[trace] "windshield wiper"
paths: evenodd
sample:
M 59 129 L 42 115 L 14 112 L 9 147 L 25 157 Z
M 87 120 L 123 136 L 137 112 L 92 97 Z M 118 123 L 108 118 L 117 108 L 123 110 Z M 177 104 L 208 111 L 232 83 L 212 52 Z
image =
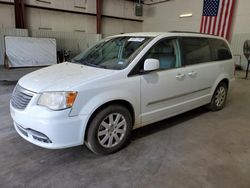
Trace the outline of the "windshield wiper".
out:
M 93 64 L 85 61 L 84 62 L 80 62 L 84 65 L 90 66 L 94 67 L 107 69 L 108 68 L 104 65 Z

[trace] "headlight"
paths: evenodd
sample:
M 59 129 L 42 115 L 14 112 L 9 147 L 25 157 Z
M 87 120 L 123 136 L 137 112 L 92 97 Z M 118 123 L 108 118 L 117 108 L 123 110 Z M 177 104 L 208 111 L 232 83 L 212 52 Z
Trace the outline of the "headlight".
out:
M 77 95 L 77 92 L 70 91 L 68 92 L 46 92 L 42 93 L 38 100 L 38 105 L 44 106 L 52 110 L 60 110 L 72 107 L 74 102 Z

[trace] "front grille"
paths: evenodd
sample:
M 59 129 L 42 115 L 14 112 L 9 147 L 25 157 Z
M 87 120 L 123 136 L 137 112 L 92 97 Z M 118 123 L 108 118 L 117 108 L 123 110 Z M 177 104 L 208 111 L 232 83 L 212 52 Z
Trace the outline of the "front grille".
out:
M 11 103 L 13 107 L 21 110 L 25 109 L 28 104 L 33 96 L 33 93 L 32 92 L 27 90 L 23 88 L 19 85 L 17 84 L 12 94 L 11 101 Z

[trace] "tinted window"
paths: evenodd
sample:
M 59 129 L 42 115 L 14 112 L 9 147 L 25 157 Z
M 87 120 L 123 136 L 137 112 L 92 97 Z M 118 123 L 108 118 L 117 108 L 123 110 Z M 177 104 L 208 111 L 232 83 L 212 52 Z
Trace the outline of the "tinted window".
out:
M 184 59 L 186 65 L 199 64 L 197 63 L 209 62 L 212 60 L 211 57 L 211 53 L 209 44 L 207 39 L 205 38 L 183 38 L 183 42 L 182 43 Z
M 232 57 L 230 50 L 228 46 L 225 41 L 217 39 L 209 39 L 210 45 L 211 45 L 212 59 L 213 61 L 224 60 L 231 59 Z

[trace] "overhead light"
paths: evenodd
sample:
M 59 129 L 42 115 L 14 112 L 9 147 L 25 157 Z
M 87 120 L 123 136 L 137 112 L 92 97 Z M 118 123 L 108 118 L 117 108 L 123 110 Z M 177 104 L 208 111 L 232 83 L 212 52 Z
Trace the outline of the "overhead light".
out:
M 192 17 L 193 14 L 191 13 L 184 13 L 186 14 L 182 14 L 178 17 L 183 18 L 188 17 Z

